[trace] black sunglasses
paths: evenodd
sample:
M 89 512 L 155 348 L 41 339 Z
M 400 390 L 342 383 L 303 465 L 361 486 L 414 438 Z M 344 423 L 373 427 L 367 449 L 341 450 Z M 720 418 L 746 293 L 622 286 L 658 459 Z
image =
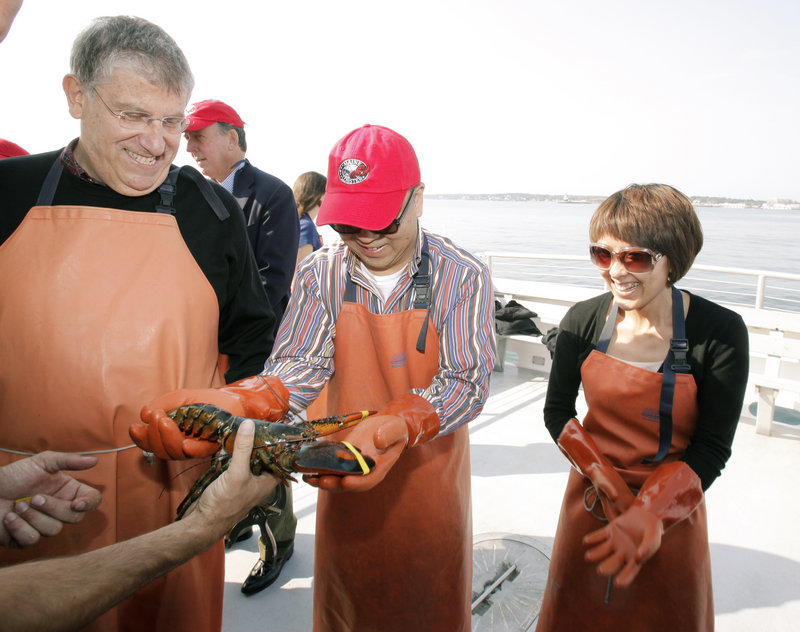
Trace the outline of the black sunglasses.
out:
M 331 228 L 338 233 L 343 234 L 355 234 L 364 231 L 382 235 L 395 234 L 398 230 L 403 218 L 415 195 L 418 185 L 411 188 L 408 200 L 396 218 L 385 228 L 377 230 L 371 230 L 346 224 L 330 224 Z

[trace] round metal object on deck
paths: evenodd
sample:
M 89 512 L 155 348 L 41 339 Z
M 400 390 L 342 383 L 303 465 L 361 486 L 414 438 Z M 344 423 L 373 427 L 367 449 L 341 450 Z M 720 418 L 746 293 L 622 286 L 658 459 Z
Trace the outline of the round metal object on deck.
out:
M 540 550 L 524 537 L 504 536 L 477 541 L 473 548 L 472 619 L 472 632 L 527 632 L 535 622 L 540 610 L 550 561 L 547 555 Z

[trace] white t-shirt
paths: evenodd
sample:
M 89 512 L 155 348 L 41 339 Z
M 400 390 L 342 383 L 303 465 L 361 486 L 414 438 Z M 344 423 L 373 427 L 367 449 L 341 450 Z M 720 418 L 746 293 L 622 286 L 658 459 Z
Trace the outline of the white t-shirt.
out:
M 406 267 L 402 268 L 398 271 L 387 275 L 376 275 L 366 268 L 363 263 L 359 262 L 365 275 L 373 281 L 385 303 L 388 299 L 391 293 L 406 270 Z

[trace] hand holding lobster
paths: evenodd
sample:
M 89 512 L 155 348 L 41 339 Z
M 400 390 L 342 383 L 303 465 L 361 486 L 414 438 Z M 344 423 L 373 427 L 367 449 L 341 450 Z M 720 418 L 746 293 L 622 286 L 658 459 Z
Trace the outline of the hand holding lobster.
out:
M 131 437 L 138 446 L 164 460 L 199 458 L 211 456 L 219 450 L 219 445 L 214 442 L 187 436 L 166 412 L 199 403 L 213 405 L 236 416 L 275 421 L 283 419 L 288 410 L 288 392 L 279 379 L 273 376 L 258 376 L 247 378 L 218 389 L 182 389 L 160 396 L 144 406 L 141 412 L 142 423 L 133 424 L 129 431 Z
M 348 431 L 343 431 L 347 442 L 358 447 L 363 455 L 370 458 L 375 464 L 373 471 L 366 477 L 308 474 L 303 475 L 304 481 L 311 485 L 327 491 L 364 491 L 371 489 L 383 480 L 388 472 L 400 456 L 408 441 L 408 430 L 403 420 L 396 416 L 379 414 L 370 417 Z M 331 440 L 342 439 L 339 433 L 329 436 Z
M 288 393 L 278 379 L 271 376 L 255 376 L 220 389 L 186 390 L 174 392 L 159 398 L 142 409 L 143 422 L 130 426 L 130 435 L 138 446 L 163 458 L 185 459 L 216 454 L 209 469 L 199 478 L 178 508 L 178 518 L 182 517 L 187 509 L 228 466 L 238 428 L 252 417 L 255 425 L 255 440 L 250 461 L 251 472 L 257 475 L 267 470 L 286 482 L 294 471 L 340 475 L 367 475 L 371 470 L 375 461 L 363 455 L 352 444 L 318 441 L 318 437 L 355 425 L 369 415 L 371 411 L 335 416 L 294 425 L 265 419 L 282 419 L 288 412 Z
M 254 476 L 249 468 L 250 456 L 254 446 L 255 425 L 250 419 L 241 424 L 236 436 L 229 468 L 200 495 L 198 499 L 187 508 L 186 515 L 195 514 L 198 519 L 214 528 L 218 538 L 222 537 L 248 510 L 271 492 L 279 482 L 278 478 L 267 474 Z
M 325 476 L 303 476 L 306 482 L 327 491 L 365 491 L 373 488 L 383 480 L 402 454 L 403 450 L 433 439 L 438 434 L 440 427 L 440 420 L 432 404 L 416 394 L 408 393 L 385 405 L 378 413 L 349 430 L 330 436 L 332 440 L 347 440 L 360 448 L 364 454 L 374 460 L 375 466 L 369 476 L 357 477 Z

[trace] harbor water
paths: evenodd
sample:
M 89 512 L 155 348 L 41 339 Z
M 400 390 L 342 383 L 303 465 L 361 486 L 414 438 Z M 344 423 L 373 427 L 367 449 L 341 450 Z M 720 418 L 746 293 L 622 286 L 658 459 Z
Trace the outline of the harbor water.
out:
M 508 252 L 583 256 L 586 262 L 557 262 L 547 269 L 540 265 L 528 267 L 509 261 L 509 269 L 498 270 L 498 275 L 526 280 L 559 280 L 559 272 L 567 270 L 580 278 L 579 284 L 603 289 L 601 277 L 588 261 L 588 225 L 597 204 L 438 199 L 426 197 L 421 223 L 427 228 L 448 237 L 474 254 L 489 252 Z M 800 250 L 797 240 L 800 235 L 800 211 L 718 207 L 696 207 L 704 233 L 704 245 L 695 262 L 700 265 L 742 268 L 793 274 L 800 274 Z M 692 271 L 677 286 L 695 291 L 713 300 L 753 305 L 755 290 L 753 277 L 721 277 L 712 273 Z M 770 279 L 767 285 L 765 306 L 790 311 L 800 311 L 800 282 Z

